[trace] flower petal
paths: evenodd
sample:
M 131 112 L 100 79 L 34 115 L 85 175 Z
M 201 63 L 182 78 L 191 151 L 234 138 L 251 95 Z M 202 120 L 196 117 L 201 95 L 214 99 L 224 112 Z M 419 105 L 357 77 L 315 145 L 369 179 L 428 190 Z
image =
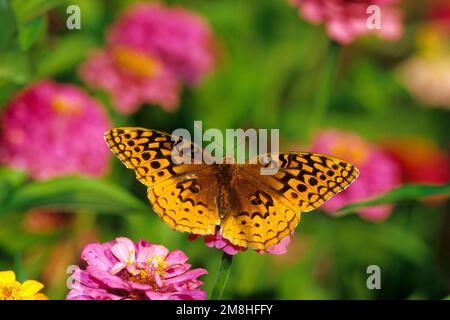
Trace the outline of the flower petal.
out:
M 41 293 L 38 293 L 31 297 L 32 300 L 49 300 L 49 299 L 45 294 Z
M 42 289 L 44 288 L 44 285 L 41 283 L 37 281 L 33 280 L 26 280 L 22 285 L 21 290 L 21 294 L 24 299 L 31 298 L 36 294 Z
M 111 247 L 111 251 L 117 259 L 121 262 L 126 264 L 130 263 L 132 258 L 134 261 L 134 248 L 131 252 L 129 248 L 125 243 L 118 243 Z
M 83 250 L 83 251 L 80 257 L 88 263 L 88 265 L 94 266 L 99 269 L 106 271 L 110 270 L 112 266 L 116 261 L 113 260 L 107 257 L 105 253 L 106 247 L 105 249 L 106 244 L 94 243 L 89 243 Z
M 166 285 L 174 284 L 188 280 L 196 279 L 199 276 L 207 274 L 208 272 L 206 269 L 198 268 L 189 271 L 181 275 L 168 279 L 166 279 L 165 284 Z
M 167 262 L 171 265 L 172 264 L 184 264 L 186 261 L 187 263 L 188 257 L 180 250 L 174 250 L 168 254 L 165 260 Z
M 12 271 L 0 271 L 0 283 L 7 283 L 14 282 L 16 278 L 15 275 L 16 274 Z
M 117 263 L 111 268 L 110 273 L 114 275 L 116 274 L 125 268 L 126 268 L 126 264 L 122 262 L 119 262 Z
M 148 247 L 140 247 L 138 250 L 136 261 L 139 264 L 145 263 L 151 258 L 152 250 Z
M 169 250 L 165 247 L 161 245 L 153 245 L 150 249 L 150 254 L 153 259 L 156 255 L 157 256 L 160 258 L 164 258 L 169 254 Z

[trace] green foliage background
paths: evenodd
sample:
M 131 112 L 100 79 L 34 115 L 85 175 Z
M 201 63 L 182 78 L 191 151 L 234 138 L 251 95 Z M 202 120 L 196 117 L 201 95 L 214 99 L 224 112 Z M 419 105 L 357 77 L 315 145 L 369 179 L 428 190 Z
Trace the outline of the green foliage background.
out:
M 317 96 L 323 93 L 327 64 L 332 48 L 322 28 L 313 26 L 299 19 L 297 12 L 284 1 L 264 0 L 243 1 L 233 0 L 164 1 L 182 5 L 204 15 L 217 35 L 222 54 L 218 69 L 198 88 L 184 90 L 180 110 L 170 114 L 157 107 L 144 106 L 138 113 L 126 118 L 113 112 L 106 94 L 86 88 L 107 107 L 116 126 L 131 125 L 171 131 L 182 126 L 192 130 L 193 120 L 202 120 L 205 128 L 281 128 L 282 146 L 307 145 L 309 137 L 320 128 L 338 128 L 354 131 L 372 140 L 404 135 L 419 135 L 446 144 L 450 133 L 448 111 L 428 108 L 411 99 L 397 81 L 393 67 L 416 50 L 412 38 L 422 13 L 421 1 L 409 1 L 405 38 L 398 42 L 389 43 L 373 38 L 364 39 L 353 45 L 339 48 L 336 81 L 331 82 L 332 98 L 326 111 L 317 110 Z M 448 295 L 450 270 L 449 242 L 450 220 L 448 203 L 432 206 L 418 199 L 424 195 L 450 194 L 448 186 L 406 186 L 371 202 L 355 204 L 344 209 L 337 218 L 318 211 L 304 215 L 286 256 L 261 255 L 251 251 L 240 254 L 234 259 L 230 278 L 224 298 L 315 299 L 383 299 L 442 298 Z M 14 269 L 21 279 L 41 277 L 54 247 L 62 241 L 75 242 L 85 230 L 94 229 L 100 241 L 107 241 L 121 235 L 163 244 L 171 250 L 179 248 L 187 253 L 193 266 L 207 268 L 206 290 L 210 292 L 221 253 L 204 245 L 200 240 L 189 242 L 185 234 L 173 232 L 152 212 L 145 195 L 145 188 L 115 159 L 111 158 L 111 175 L 102 180 L 74 177 L 65 177 L 43 182 L 33 182 L 23 173 L 4 168 L 0 172 L 0 269 Z M 84 86 L 76 75 L 76 68 L 92 48 L 102 45 L 106 28 L 131 1 L 66 0 L 0 0 L 0 110 L 17 90 L 36 80 L 47 77 Z M 75 223 L 60 230 L 44 234 L 28 234 L 21 226 L 24 212 L 35 207 L 51 207 L 71 212 Z M 365 221 L 352 213 L 355 207 L 386 202 L 395 203 L 395 210 L 388 220 L 379 224 Z M 72 3 L 81 7 L 81 31 L 65 29 L 66 9 Z M 382 290 L 368 290 L 366 267 L 379 264 L 382 271 Z M 64 299 L 67 289 L 63 279 L 46 285 L 46 293 L 53 299 Z M 68 262 L 78 264 L 79 251 Z

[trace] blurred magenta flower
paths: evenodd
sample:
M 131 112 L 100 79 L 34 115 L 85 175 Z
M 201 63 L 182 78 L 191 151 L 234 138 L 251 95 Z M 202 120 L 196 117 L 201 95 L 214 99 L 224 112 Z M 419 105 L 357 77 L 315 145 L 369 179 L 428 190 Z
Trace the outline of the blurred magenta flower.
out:
M 1 117 L 0 154 L 0 164 L 6 165 L 25 170 L 35 179 L 45 179 L 57 176 L 71 174 L 83 174 L 97 176 L 104 174 L 107 169 L 109 154 L 108 150 L 104 147 L 103 134 L 110 126 L 109 120 L 101 105 L 94 100 L 79 88 L 73 85 L 60 84 L 50 80 L 44 80 L 34 84 L 17 94 L 6 107 Z
M 198 288 L 204 283 L 196 278 L 207 273 L 206 269 L 199 268 L 190 270 L 192 265 L 185 263 L 189 259 L 181 250 L 170 251 L 163 246 L 150 243 L 144 240 L 134 243 L 128 238 L 121 237 L 106 243 L 91 243 L 84 248 L 81 257 L 87 264 L 86 270 L 76 269 L 72 275 L 71 291 L 67 295 L 67 300 L 192 300 L 205 300 L 205 291 Z
M 319 133 L 314 139 L 312 144 L 311 151 L 322 153 L 338 157 L 351 162 L 359 168 L 360 174 L 357 180 L 345 191 L 334 196 L 334 197 L 323 204 L 322 208 L 326 211 L 331 213 L 345 205 L 371 197 L 385 192 L 399 185 L 401 181 L 401 172 L 397 162 L 393 159 L 383 150 L 379 147 L 369 143 L 359 136 L 353 133 L 346 132 L 335 130 L 326 130 Z M 392 209 L 392 205 L 380 205 L 372 207 L 364 208 L 358 210 L 358 214 L 365 219 L 376 221 L 386 219 L 390 214 Z
M 208 247 L 215 248 L 222 250 L 226 253 L 230 255 L 235 255 L 240 252 L 248 250 L 246 248 L 231 244 L 229 240 L 227 240 L 221 236 L 218 229 L 214 235 L 210 235 L 203 237 L 205 243 Z M 271 246 L 265 250 L 257 250 L 259 254 L 268 253 L 274 255 L 279 255 L 283 254 L 287 252 L 287 246 L 289 245 L 292 234 L 284 238 L 277 244 Z M 189 235 L 189 240 L 194 240 L 202 237 L 201 236 L 195 235 Z
M 377 33 L 381 38 L 395 40 L 401 37 L 403 33 L 403 28 L 400 10 L 394 7 L 400 0 L 288 0 L 292 4 L 299 7 L 301 16 L 306 20 L 315 24 L 325 24 L 327 32 L 330 38 L 340 43 L 345 44 L 353 42 L 356 38 L 372 33 Z M 371 14 L 367 12 L 369 6 L 374 5 L 379 6 L 381 15 L 380 17 L 381 29 L 368 29 L 367 22 Z
M 178 107 L 181 88 L 183 83 L 193 86 L 201 81 L 208 72 L 214 67 L 216 58 L 214 47 L 215 40 L 208 24 L 198 15 L 180 7 L 167 7 L 157 3 L 147 4 L 140 4 L 132 5 L 114 24 L 107 33 L 107 46 L 93 54 L 80 68 L 80 76 L 92 86 L 104 89 L 113 97 L 115 109 L 123 113 L 133 113 L 144 103 L 159 105 L 166 110 L 172 110 Z

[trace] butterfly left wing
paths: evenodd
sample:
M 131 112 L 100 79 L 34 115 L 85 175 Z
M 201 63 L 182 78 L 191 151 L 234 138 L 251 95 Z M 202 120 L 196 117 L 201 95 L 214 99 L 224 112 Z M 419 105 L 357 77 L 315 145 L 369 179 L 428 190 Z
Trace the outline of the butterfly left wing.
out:
M 254 165 L 250 164 L 239 165 L 240 173 L 234 182 L 232 188 L 235 199 L 232 213 L 225 217 L 221 224 L 221 234 L 234 244 L 257 249 L 266 249 L 270 246 L 278 243 L 294 230 L 300 219 L 300 213 L 310 211 L 318 207 L 335 194 L 343 190 L 355 180 L 358 174 L 358 170 L 348 162 L 332 157 L 314 153 L 283 153 L 278 155 L 278 171 L 272 175 L 261 175 L 261 168 L 265 167 L 260 163 Z
M 134 170 L 138 180 L 148 187 L 147 194 L 153 209 L 172 229 L 202 235 L 214 234 L 216 226 L 220 221 L 214 196 L 218 190 L 215 181 L 210 178 L 214 176 L 211 166 L 203 164 L 195 164 L 175 163 L 172 158 L 173 149 L 184 141 L 180 137 L 176 137 L 164 132 L 141 128 L 124 127 L 113 129 L 105 133 L 105 139 L 113 153 L 124 163 L 127 168 Z M 187 141 L 193 153 L 199 147 Z

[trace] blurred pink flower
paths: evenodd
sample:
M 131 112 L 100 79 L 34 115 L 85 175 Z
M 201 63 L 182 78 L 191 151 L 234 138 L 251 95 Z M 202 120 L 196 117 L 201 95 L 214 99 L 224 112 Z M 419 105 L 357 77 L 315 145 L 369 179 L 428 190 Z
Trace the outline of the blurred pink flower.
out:
M 117 62 L 116 58 L 121 50 L 123 55 L 126 49 L 116 49 L 115 52 L 112 48 L 95 51 L 90 57 L 80 68 L 80 73 L 83 79 L 94 87 L 98 87 L 103 89 L 110 93 L 113 99 L 113 106 L 120 112 L 126 114 L 136 112 L 142 103 L 157 104 L 167 111 L 175 110 L 179 103 L 179 96 L 181 89 L 181 85 L 175 76 L 166 70 L 162 71 L 158 74 L 152 73 L 149 59 L 148 76 L 138 75 Z M 142 65 L 141 73 L 145 73 L 145 69 Z M 139 53 L 131 53 L 130 56 L 134 54 L 136 55 Z
M 144 240 L 134 243 L 128 238 L 121 237 L 103 244 L 99 243 L 88 244 L 84 249 L 81 256 L 87 264 L 86 270 L 77 269 L 71 276 L 72 281 L 71 290 L 67 296 L 67 300 L 205 300 L 205 291 L 197 288 L 203 284 L 197 277 L 208 273 L 205 269 L 191 269 L 191 265 L 185 262 L 189 259 L 181 250 L 170 251 L 163 246 L 150 243 Z
M 366 141 L 361 137 L 352 133 L 334 130 L 325 130 L 318 134 L 314 139 L 312 144 L 311 151 L 317 152 L 334 156 L 341 158 L 354 164 L 359 168 L 360 174 L 357 180 L 345 191 L 336 195 L 322 206 L 324 210 L 331 213 L 345 205 L 371 197 L 385 192 L 399 185 L 401 181 L 401 172 L 397 163 L 384 151 L 380 148 Z M 358 210 L 359 215 L 366 219 L 376 221 L 386 219 L 390 214 L 392 209 L 392 205 L 380 205 L 372 207 L 364 208 Z
M 80 69 L 80 76 L 92 86 L 104 89 L 113 97 L 115 107 L 122 113 L 133 113 L 144 103 L 148 103 L 162 106 L 165 110 L 172 110 L 178 108 L 182 83 L 195 86 L 214 67 L 216 58 L 214 50 L 214 38 L 209 26 L 201 17 L 185 9 L 174 7 L 167 7 L 160 4 L 136 4 L 130 7 L 115 23 L 109 30 L 107 34 L 107 46 L 92 55 Z
M 381 38 L 395 40 L 401 37 L 403 33 L 403 26 L 401 20 L 401 11 L 393 6 L 400 2 L 399 0 L 288 0 L 294 5 L 299 7 L 301 16 L 306 20 L 312 23 L 317 24 L 324 23 L 328 34 L 332 39 L 340 43 L 345 44 L 351 43 L 358 37 L 373 33 L 377 33 Z M 369 6 L 376 5 L 381 9 L 381 28 L 372 30 L 367 27 L 367 21 L 372 13 L 367 12 Z
M 231 244 L 229 240 L 224 238 L 220 235 L 219 228 L 214 235 L 209 235 L 204 237 L 204 241 L 207 246 L 212 248 L 216 248 L 222 250 L 226 253 L 230 255 L 235 255 L 240 252 L 246 251 L 248 249 L 246 248 Z M 287 252 L 287 247 L 290 243 L 290 239 L 293 234 L 292 234 L 282 239 L 278 244 L 271 246 L 265 250 L 257 250 L 259 254 L 268 253 L 274 255 L 279 255 L 283 254 Z M 195 235 L 189 235 L 189 240 L 194 240 L 202 237 L 201 236 Z
M 1 118 L 0 153 L 0 164 L 6 165 L 25 170 L 35 179 L 45 179 L 57 176 L 72 174 L 83 174 L 97 176 L 104 174 L 108 166 L 109 151 L 104 147 L 103 134 L 110 126 L 107 115 L 99 104 L 79 88 L 73 85 L 59 84 L 50 80 L 43 80 L 32 85 L 16 95 L 10 103 L 6 106 Z

